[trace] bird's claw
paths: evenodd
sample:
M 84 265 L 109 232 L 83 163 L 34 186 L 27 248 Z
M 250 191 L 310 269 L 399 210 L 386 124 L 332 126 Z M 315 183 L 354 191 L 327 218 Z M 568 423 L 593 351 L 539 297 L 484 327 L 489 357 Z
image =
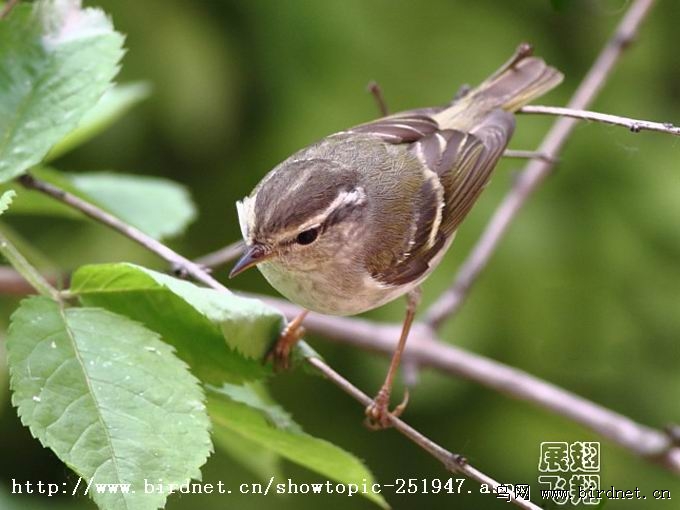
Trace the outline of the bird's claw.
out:
M 265 362 L 272 362 L 275 373 L 288 370 L 291 365 L 291 354 L 293 346 L 305 335 L 305 329 L 302 325 L 292 322 L 284 328 L 276 342 L 268 352 L 265 358 Z
M 365 412 L 366 417 L 365 424 L 370 430 L 382 430 L 392 426 L 392 418 L 398 418 L 403 412 L 408 404 L 409 396 L 408 388 L 405 390 L 404 397 L 401 403 L 395 407 L 393 411 L 389 411 L 389 403 L 390 393 L 387 389 L 383 387 L 370 405 L 366 407 Z

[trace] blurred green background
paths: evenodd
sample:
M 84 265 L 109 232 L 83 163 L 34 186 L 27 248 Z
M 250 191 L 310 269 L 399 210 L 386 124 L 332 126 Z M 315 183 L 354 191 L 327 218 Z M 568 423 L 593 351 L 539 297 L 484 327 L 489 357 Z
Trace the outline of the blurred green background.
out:
M 114 170 L 173 178 L 190 188 L 201 214 L 186 234 L 170 244 L 183 254 L 196 257 L 239 238 L 234 202 L 248 192 L 270 168 L 294 151 L 323 136 L 376 116 L 376 107 L 364 88 L 372 78 L 380 83 L 392 111 L 447 102 L 462 83 L 478 83 L 506 59 L 521 40 L 533 43 L 537 53 L 565 72 L 566 81 L 543 102 L 564 105 L 630 3 L 624 0 L 428 1 L 297 0 L 187 1 L 173 0 L 106 0 L 89 2 L 110 12 L 118 30 L 127 34 L 127 55 L 118 81 L 149 80 L 154 95 L 91 142 L 56 163 L 68 171 Z M 657 429 L 680 419 L 680 149 L 677 139 L 654 133 L 633 134 L 621 128 L 583 123 L 576 128 L 555 172 L 519 215 L 458 317 L 446 325 L 442 336 L 450 342 L 529 372 Z M 565 419 L 458 379 L 423 369 L 405 418 L 421 431 L 501 481 L 532 484 L 533 500 L 538 501 L 537 468 L 541 441 L 598 441 L 599 437 Z M 361 425 L 363 409 L 326 381 L 297 372 L 280 375 L 271 381 L 272 392 L 307 431 L 341 445 L 364 459 L 382 483 L 398 478 L 447 478 L 438 463 L 393 431 L 372 434 Z M 679 2 L 659 2 L 592 109 L 633 117 L 680 123 L 680 57 L 677 52 Z M 88 499 L 8 496 L 11 479 L 75 483 L 75 476 L 21 426 L 9 401 L 4 361 L 0 373 L 0 508 L 94 508 Z M 129 260 L 165 270 L 160 262 L 122 237 L 94 224 L 62 219 L 12 217 L 9 224 L 66 271 L 88 262 Z M 447 286 L 523 163 L 510 159 L 500 164 L 492 183 L 464 225 L 444 263 L 424 286 L 425 307 Z M 677 477 L 610 444 L 602 442 L 602 487 L 671 490 L 675 500 L 646 502 L 644 508 L 677 508 L 680 486 Z M 232 494 L 172 496 L 167 508 L 372 508 L 371 504 L 356 496 L 253 496 Z M 388 359 L 312 337 L 310 341 L 333 367 L 371 394 L 379 387 Z M 395 495 L 388 489 L 385 495 L 394 508 L 508 508 L 504 501 L 480 495 Z M 258 479 L 219 452 L 204 467 L 204 481 L 233 485 Z M 534 149 L 553 119 L 521 116 L 511 148 Z M 273 293 L 256 270 L 228 283 L 236 289 Z M 402 319 L 403 304 L 400 300 L 368 315 L 376 320 Z M 296 482 L 319 480 L 318 476 L 286 463 L 282 471 Z M 18 301 L 3 297 L 1 321 L 4 325 Z M 618 501 L 606 508 L 643 508 L 638 501 Z

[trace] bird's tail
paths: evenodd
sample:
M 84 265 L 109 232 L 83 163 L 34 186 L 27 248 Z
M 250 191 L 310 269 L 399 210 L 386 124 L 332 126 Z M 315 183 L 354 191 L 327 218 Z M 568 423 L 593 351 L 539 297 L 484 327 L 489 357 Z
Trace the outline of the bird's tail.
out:
M 523 43 L 518 48 L 514 56 L 495 73 L 481 84 L 472 94 L 491 98 L 497 103 L 499 107 L 509 112 L 513 112 L 549 91 L 559 84 L 563 78 L 562 73 L 545 63 L 542 59 L 531 56 L 532 50 L 530 45 Z
M 490 77 L 451 106 L 434 116 L 442 128 L 452 126 L 464 128 L 467 123 L 474 124 L 493 110 L 500 108 L 509 112 L 513 112 L 549 91 L 560 83 L 563 78 L 562 73 L 547 64 L 540 58 L 532 56 L 532 47 L 524 42 L 518 48 L 513 57 L 500 68 Z

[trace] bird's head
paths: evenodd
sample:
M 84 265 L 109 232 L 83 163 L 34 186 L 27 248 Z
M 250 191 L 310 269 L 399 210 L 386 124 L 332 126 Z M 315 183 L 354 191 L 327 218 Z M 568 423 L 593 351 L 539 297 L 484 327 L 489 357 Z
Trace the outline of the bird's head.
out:
M 258 185 L 249 196 L 237 203 L 239 221 L 246 248 L 245 253 L 232 269 L 230 278 L 249 268 L 265 262 L 296 272 L 312 271 L 320 268 L 327 261 L 344 256 L 349 264 L 353 256 L 352 244 L 359 233 L 359 220 L 366 211 L 367 202 L 365 192 L 358 182 L 358 172 L 326 159 L 314 159 L 296 160 L 292 159 L 283 163 L 269 173 Z

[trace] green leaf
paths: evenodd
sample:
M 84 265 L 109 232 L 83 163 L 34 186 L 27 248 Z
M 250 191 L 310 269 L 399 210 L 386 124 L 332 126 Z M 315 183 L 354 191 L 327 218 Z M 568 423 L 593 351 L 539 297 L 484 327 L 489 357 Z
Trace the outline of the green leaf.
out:
M 4 404 L 7 391 L 7 384 L 8 374 L 6 360 L 6 355 L 4 342 L 0 342 L 0 417 L 1 417 L 5 408 Z M 3 508 L 1 504 L 0 508 Z M 1 503 L 1 497 L 0 500 Z
M 266 482 L 273 476 L 280 479 L 283 475 L 281 468 L 281 457 L 275 452 L 254 441 L 248 439 L 234 434 L 230 431 L 222 427 L 213 430 L 213 440 L 217 448 L 247 469 L 261 480 Z
M 0 215 L 4 213 L 9 207 L 16 196 L 16 192 L 12 189 L 8 189 L 10 190 L 4 191 L 0 197 Z
M 35 177 L 55 185 L 107 211 L 151 236 L 157 239 L 174 236 L 181 233 L 196 216 L 195 207 L 188 192 L 182 185 L 163 178 L 103 172 L 98 172 L 74 174 L 64 173 L 45 167 L 36 167 L 30 171 Z M 86 218 L 73 209 L 37 191 L 19 189 L 11 214 L 33 214 L 79 218 Z
M 73 276 L 71 290 L 85 305 L 103 307 L 142 322 L 176 347 L 178 356 L 187 362 L 201 380 L 218 385 L 225 381 L 234 382 L 262 378 L 271 373 L 271 368 L 263 364 L 261 360 L 272 342 L 276 339 L 283 324 L 283 318 L 280 313 L 257 300 L 239 297 L 229 292 L 222 292 L 197 286 L 192 283 L 131 264 L 120 263 L 116 264 L 90 265 L 79 268 Z
M 184 187 L 166 179 L 143 176 L 122 175 L 102 172 L 101 173 L 73 174 L 68 177 L 76 188 L 119 218 L 133 225 L 154 238 L 170 237 L 179 234 L 195 217 L 195 211 L 189 195 Z
M 40 294 L 58 299 L 58 293 L 54 287 L 52 287 L 45 277 L 36 269 L 16 247 L 11 241 L 0 233 L 0 252 L 3 256 L 23 278 L 27 282 Z M 8 209 L 16 194 L 15 191 L 10 189 L 4 192 L 0 198 L 0 215 Z
M 570 8 L 573 4 L 574 3 L 570 0 L 550 0 L 550 2 L 553 8 L 557 11 L 566 11 L 569 6 Z
M 42 160 L 51 147 L 77 126 L 84 114 L 94 106 L 109 86 L 118 69 L 118 63 L 123 54 L 123 37 L 114 31 L 110 21 L 101 10 L 92 8 L 81 9 L 79 0 L 41 0 L 31 5 L 20 3 L 0 25 L 0 134 L 0 182 L 6 182 Z
M 185 365 L 173 355 L 172 348 L 160 340 L 157 334 L 126 318 L 98 308 L 61 308 L 58 303 L 43 297 L 33 297 L 23 301 L 12 317 L 7 342 L 13 404 L 17 407 L 22 421 L 43 445 L 52 449 L 59 458 L 88 482 L 93 479 L 90 494 L 97 504 L 106 509 L 152 509 L 163 505 L 167 493 L 144 493 L 144 479 L 182 484 L 187 478 L 200 478 L 200 469 L 211 452 L 208 421 L 202 389 Z M 96 483 L 131 483 L 130 493 L 98 491 Z
M 151 88 L 147 83 L 138 82 L 121 85 L 116 85 L 105 93 L 93 108 L 86 113 L 76 128 L 59 141 L 49 152 L 45 160 L 50 161 L 77 147 L 100 133 L 122 116 L 135 105 L 149 96 Z
M 301 429 L 280 406 L 267 402 L 249 386 L 224 385 L 221 389 L 211 388 L 208 395 L 208 408 L 215 431 L 225 431 L 259 444 L 276 452 L 285 458 L 335 481 L 346 484 L 357 484 L 360 488 L 365 483 L 370 486 L 374 481 L 372 473 L 358 458 L 333 444 L 305 433 Z M 390 507 L 381 495 L 368 491 L 363 496 L 384 508 Z

